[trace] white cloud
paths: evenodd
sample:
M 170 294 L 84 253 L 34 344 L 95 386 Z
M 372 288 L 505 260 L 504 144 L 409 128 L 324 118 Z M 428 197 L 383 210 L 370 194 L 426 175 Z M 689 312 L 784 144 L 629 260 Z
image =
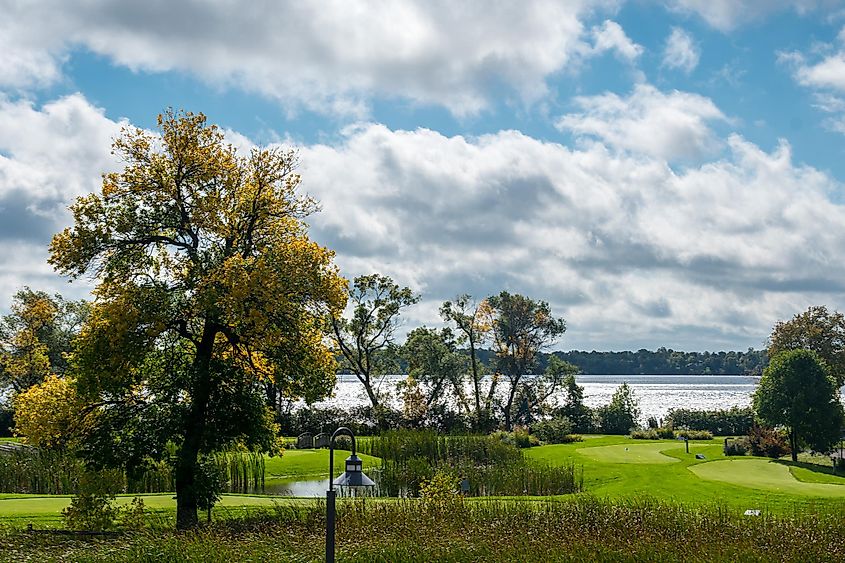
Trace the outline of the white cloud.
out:
M 643 53 L 643 47 L 632 41 L 626 34 L 623 28 L 616 22 L 609 20 L 605 20 L 601 26 L 592 27 L 591 33 L 593 40 L 593 45 L 592 49 L 593 53 L 601 53 L 611 51 L 615 52 L 618 57 L 630 61 L 637 59 Z
M 841 4 L 840 0 L 664 0 L 669 9 L 678 12 L 697 15 L 704 19 L 709 25 L 721 31 L 730 31 L 742 25 L 758 21 L 774 13 L 790 9 L 799 14 L 803 14 L 821 8 L 833 7 Z
M 597 137 L 609 146 L 670 161 L 696 159 L 714 153 L 721 145 L 708 123 L 715 121 L 725 121 L 726 117 L 708 98 L 695 94 L 677 91 L 664 93 L 647 84 L 638 84 L 626 99 L 612 93 L 575 99 L 582 112 L 566 114 L 556 124 L 559 129 L 573 131 L 576 135 Z
M 407 316 L 408 325 L 437 323 L 437 303 L 465 291 L 481 296 L 507 289 L 550 301 L 554 311 L 568 319 L 569 330 L 561 346 L 593 349 L 669 346 L 681 349 L 741 348 L 760 345 L 774 322 L 818 302 L 843 309 L 845 267 L 838 258 L 845 243 L 845 209 L 830 198 L 844 187 L 816 169 L 794 164 L 785 141 L 770 154 L 737 135 L 727 139 L 725 157 L 675 172 L 663 159 L 612 150 L 600 142 L 575 149 L 508 130 L 476 138 L 448 137 L 429 130 L 396 131 L 375 123 L 346 128 L 339 142 L 301 147 L 303 187 L 322 201 L 323 211 L 310 219 L 313 237 L 334 249 L 345 276 L 379 271 L 422 292 L 425 301 Z M 0 196 L 0 285 L 5 309 L 12 291 L 23 284 L 80 295 L 76 285 L 66 287 L 46 266 L 46 244 L 65 217 L 35 229 L 26 208 L 54 198 L 65 204 L 77 193 L 97 187 L 100 173 L 115 166 L 108 155 L 109 137 L 120 127 L 78 95 L 39 107 L 11 102 L 0 103 L 0 139 L 17 134 L 15 141 L 3 144 L 3 170 L 16 169 L 45 180 L 12 185 L 4 175 Z M 226 135 L 246 148 L 251 140 L 228 130 Z
M 679 28 L 675 27 L 667 39 L 663 54 L 663 66 L 674 69 L 678 69 L 688 74 L 696 68 L 699 62 L 700 56 L 700 50 L 691 37 L 687 32 Z
M 505 288 L 549 300 L 556 311 L 570 319 L 570 331 L 563 345 L 590 348 L 671 345 L 696 349 L 760 345 L 774 323 L 813 302 L 841 302 L 844 268 L 836 258 L 845 239 L 845 208 L 831 202 L 827 194 L 842 187 L 821 172 L 793 164 L 786 142 L 770 154 L 737 135 L 728 139 L 729 156 L 676 174 L 663 161 L 616 154 L 599 144 L 578 151 L 508 131 L 473 139 L 444 136 L 428 130 L 392 131 L 380 125 L 366 125 L 348 132 L 343 144 L 308 146 L 301 151 L 306 188 L 322 200 L 324 211 L 313 219 L 313 235 L 336 250 L 346 276 L 374 271 L 386 273 L 422 292 L 426 303 L 410 315 L 409 323 L 436 323 L 434 303 L 463 292 L 485 295 Z
M 843 28 L 837 38 L 837 43 L 817 44 L 810 55 L 795 51 L 777 53 L 778 62 L 791 70 L 797 83 L 813 91 L 813 106 L 829 115 L 822 123 L 829 130 L 845 133 L 845 72 L 845 28 Z
M 186 71 L 214 85 L 241 88 L 276 99 L 292 111 L 305 107 L 328 113 L 365 114 L 371 97 L 399 97 L 417 103 L 443 105 L 456 114 L 473 114 L 489 106 L 492 95 L 506 95 L 530 104 L 547 94 L 546 77 L 568 67 L 590 47 L 581 19 L 616 2 L 611 0 L 585 1 L 528 0 L 517 3 L 438 0 L 365 3 L 336 0 L 324 2 L 235 2 L 231 0 L 170 2 L 162 0 L 129 3 L 110 0 L 23 2 L 0 0 L 0 35 L 4 56 L 0 61 L 0 84 L 27 85 L 48 82 L 58 77 L 58 59 L 74 47 L 82 47 L 133 70 L 153 72 Z M 613 48 L 626 58 L 638 50 L 613 21 L 597 32 L 603 48 Z

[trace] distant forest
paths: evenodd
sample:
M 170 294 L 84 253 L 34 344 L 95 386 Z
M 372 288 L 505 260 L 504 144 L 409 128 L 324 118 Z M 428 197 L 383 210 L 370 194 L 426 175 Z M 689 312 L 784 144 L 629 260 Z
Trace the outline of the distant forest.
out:
M 745 352 L 730 351 L 712 352 L 683 352 L 661 347 L 655 351 L 646 350 L 613 352 L 583 351 L 553 352 L 556 356 L 577 366 L 583 374 L 592 375 L 660 374 L 673 375 L 760 375 L 768 362 L 766 351 L 749 349 Z M 492 350 L 479 350 L 479 358 L 487 365 L 491 365 L 494 355 Z M 550 354 L 540 353 L 538 371 L 544 370 Z

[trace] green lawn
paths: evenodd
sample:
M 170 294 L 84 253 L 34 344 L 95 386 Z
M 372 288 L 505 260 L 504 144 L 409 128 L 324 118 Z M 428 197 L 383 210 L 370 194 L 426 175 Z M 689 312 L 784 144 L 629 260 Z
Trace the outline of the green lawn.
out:
M 292 449 L 285 451 L 283 456 L 269 457 L 265 460 L 266 479 L 284 481 L 308 479 L 319 479 L 328 477 L 329 449 L 308 449 L 300 450 Z M 351 451 L 335 450 L 334 457 L 334 463 L 335 475 L 343 472 L 345 459 L 350 455 Z M 365 473 L 369 468 L 380 467 L 380 459 L 364 454 L 358 454 L 363 463 Z
M 739 485 L 753 489 L 759 489 L 803 496 L 834 497 L 845 498 L 845 485 L 839 484 L 812 482 L 805 482 L 797 480 L 788 466 L 772 460 L 756 459 L 726 459 L 689 467 L 691 471 L 703 479 Z
M 634 499 L 647 496 L 687 504 L 720 504 L 739 510 L 752 508 L 781 513 L 799 510 L 841 506 L 845 490 L 845 477 L 831 475 L 828 469 L 808 463 L 793 465 L 789 462 L 748 457 L 730 458 L 729 465 L 717 465 L 726 460 L 722 452 L 722 440 L 690 442 L 690 454 L 686 453 L 682 442 L 673 440 L 641 441 L 621 436 L 605 436 L 578 443 L 543 446 L 526 450 L 528 457 L 553 463 L 573 462 L 583 467 L 585 492 L 604 498 L 619 499 Z M 724 474 L 737 475 L 735 480 L 712 478 Z M 696 453 L 704 455 L 704 460 L 695 459 Z M 764 470 L 759 468 L 773 466 Z
M 621 436 L 587 436 L 583 442 L 535 447 L 523 451 L 530 458 L 556 464 L 572 462 L 583 469 L 585 493 L 601 498 L 631 500 L 647 497 L 690 505 L 717 504 L 741 511 L 751 508 L 783 513 L 841 508 L 845 494 L 845 477 L 833 475 L 830 469 L 811 463 L 748 457 L 724 458 L 721 439 L 690 443 L 690 453 L 686 454 L 683 443 L 674 440 L 640 441 Z M 31 521 L 45 525 L 60 525 L 60 512 L 69 502 L 69 497 L 0 494 L 0 521 L 20 525 Z M 328 478 L 328 450 L 288 450 L 282 457 L 266 458 L 267 485 L 298 480 L 318 480 Z M 219 514 L 242 510 L 246 507 L 270 506 L 277 502 L 311 502 L 256 495 L 226 495 L 215 511 Z M 143 495 L 146 506 L 160 515 L 171 519 L 175 504 L 172 494 Z M 336 451 L 334 474 L 342 473 L 344 460 L 350 452 Z M 378 458 L 362 455 L 365 471 L 380 466 Z M 131 496 L 120 497 L 120 502 L 128 502 Z M 702 454 L 705 459 L 696 459 L 694 454 Z

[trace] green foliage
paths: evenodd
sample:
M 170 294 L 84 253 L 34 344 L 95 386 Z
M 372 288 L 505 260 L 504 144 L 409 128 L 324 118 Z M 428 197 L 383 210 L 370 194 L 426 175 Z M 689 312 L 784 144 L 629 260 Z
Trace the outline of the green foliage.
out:
M 635 429 L 630 432 L 630 436 L 632 439 L 645 440 L 653 440 L 672 439 L 677 436 L 676 432 L 670 427 L 656 427 L 658 428 L 639 429 Z M 712 438 L 712 435 L 708 438 L 708 439 Z
M 79 476 L 84 471 L 84 463 L 71 453 L 59 450 L 43 450 L 32 447 L 22 447 L 12 451 L 0 453 L 0 492 L 42 494 L 72 494 L 76 492 Z
M 654 351 L 645 350 L 612 352 L 608 351 L 583 351 L 553 352 L 556 356 L 577 366 L 581 373 L 595 375 L 628 375 L 632 374 L 657 375 L 760 375 L 767 362 L 767 354 L 765 350 L 706 352 L 690 352 L 678 351 L 661 347 Z M 540 361 L 542 366 L 546 357 L 541 354 Z
M 417 426 L 423 423 L 429 410 L 447 406 L 452 398 L 461 412 L 468 415 L 471 411 L 464 389 L 468 365 L 466 356 L 457 352 L 457 343 L 450 329 L 446 328 L 439 330 L 420 327 L 411 331 L 400 351 L 400 356 L 406 361 L 408 368 L 408 379 L 400 385 L 406 417 Z
M 540 445 L 540 440 L 538 436 L 530 434 L 528 429 L 524 427 L 518 427 L 511 431 L 500 430 L 492 433 L 492 437 L 520 449 L 533 447 Z
M 623 383 L 615 391 L 610 403 L 595 410 L 599 428 L 602 433 L 611 434 L 628 434 L 632 429 L 637 427 L 637 423 L 640 413 L 638 402 L 634 393 L 627 383 Z
M 455 510 L 463 504 L 463 497 L 457 489 L 459 481 L 451 471 L 445 470 L 437 470 L 430 479 L 422 482 L 419 495 L 422 503 L 429 509 L 444 511 L 445 510 Z
M 575 375 L 570 373 L 564 379 L 562 383 L 563 396 L 563 401 L 561 405 L 553 411 L 554 417 L 564 417 L 570 420 L 572 424 L 574 432 L 585 433 L 591 432 L 593 428 L 593 413 L 591 409 L 584 404 L 584 389 L 576 383 Z
M 488 301 L 477 302 L 468 294 L 459 295 L 454 301 L 445 301 L 439 311 L 444 321 L 453 323 L 458 335 L 458 343 L 467 346 L 469 355 L 469 373 L 471 381 L 472 396 L 469 402 L 472 413 L 473 427 L 476 432 L 491 430 L 494 426 L 493 404 L 499 379 L 496 374 L 489 378 L 485 378 L 484 364 L 478 356 L 479 349 L 488 339 L 492 329 Z
M 676 438 L 685 438 L 689 440 L 708 441 L 713 439 L 713 435 L 710 431 L 704 430 L 695 430 L 681 429 L 675 431 L 674 434 Z
M 62 375 L 67 371 L 67 358 L 72 348 L 72 342 L 88 315 L 89 305 L 84 301 L 66 301 L 60 294 L 50 295 L 42 291 L 34 291 L 27 286 L 14 293 L 10 307 L 11 313 L 0 318 L 0 384 L 8 385 L 17 393 L 43 381 L 49 374 Z
M 539 410 L 546 408 L 546 402 L 562 383 L 565 376 L 573 373 L 574 367 L 561 361 L 550 364 L 542 377 L 525 377 L 536 373 L 538 353 L 545 347 L 555 342 L 566 330 L 565 319 L 553 317 L 549 303 L 503 291 L 486 299 L 485 310 L 489 320 L 496 359 L 496 370 L 506 378 L 509 387 L 506 393 L 502 411 L 506 429 L 512 429 L 515 424 L 520 422 L 529 423 Z
M 568 443 L 573 432 L 573 426 L 571 421 L 565 417 L 557 417 L 532 424 L 530 428 L 532 434 L 536 435 L 543 443 L 551 444 L 558 443 Z
M 735 439 L 728 439 L 724 447 L 723 452 L 725 456 L 745 456 L 750 452 L 751 448 L 748 437 L 740 437 Z
M 711 410 L 696 410 L 679 408 L 670 410 L 667 416 L 667 421 L 677 428 L 687 428 L 693 430 L 706 430 L 715 435 L 724 436 L 735 436 L 747 434 L 753 425 L 754 413 L 751 407 L 733 407 L 729 409 Z
M 761 426 L 755 424 L 750 430 L 747 438 L 748 442 L 748 446 L 752 455 L 769 457 L 775 459 L 791 453 L 791 450 L 788 438 L 784 432 L 773 428 Z
M 268 450 L 276 446 L 272 415 L 264 406 L 262 384 L 270 383 L 287 398 L 314 401 L 332 392 L 337 364 L 324 342 L 326 315 L 339 313 L 346 304 L 346 283 L 333 264 L 333 253 L 310 240 L 304 218 L 316 209 L 316 201 L 298 194 L 297 158 L 293 151 L 257 148 L 241 156 L 217 127 L 207 125 L 205 115 L 170 111 L 158 117 L 160 137 L 136 128 L 125 128 L 113 143 L 113 151 L 125 163 L 121 171 L 105 174 L 100 192 L 80 197 L 70 206 L 74 224 L 52 238 L 50 263 L 61 273 L 75 277 L 90 275 L 97 279 L 96 300 L 78 339 L 71 361 L 81 395 L 92 405 L 84 452 L 91 462 L 131 465 L 148 456 L 160 460 L 166 442 L 177 444 L 175 471 L 179 528 L 197 525 L 197 499 L 193 493 L 198 457 L 238 442 Z
M 341 369 L 355 374 L 363 386 L 373 407 L 377 409 L 381 404 L 377 386 L 379 376 L 394 372 L 396 354 L 394 338 L 401 311 L 419 301 L 419 297 L 407 287 L 400 288 L 390 277 L 376 274 L 355 277 L 348 291 L 352 307 L 351 318 L 345 318 L 337 311 L 331 315 L 335 350 L 340 359 Z
M 811 306 L 804 312 L 796 315 L 788 321 L 779 321 L 774 327 L 768 342 L 768 354 L 771 359 L 784 351 L 801 349 L 813 351 L 830 367 L 831 373 L 837 381 L 837 386 L 845 385 L 845 315 L 836 311 L 830 312 L 823 306 Z
M 802 350 L 785 350 L 773 356 L 761 379 L 753 398 L 755 411 L 763 422 L 772 426 L 784 426 L 788 432 L 793 461 L 797 460 L 798 449 L 805 445 L 816 451 L 828 451 L 838 441 L 843 422 L 843 408 L 839 401 L 836 380 L 831 376 L 829 367 L 814 351 Z
M 447 471 L 461 479 L 466 478 L 470 483 L 470 494 L 475 496 L 492 495 L 532 495 L 563 494 L 580 491 L 583 485 L 583 476 L 573 463 L 551 465 L 541 462 L 527 462 L 517 447 L 495 436 L 445 436 L 429 431 L 406 431 L 389 432 L 360 444 L 359 451 L 382 457 L 382 467 L 372 476 L 378 485 L 379 494 L 390 496 L 415 496 L 419 494 L 420 486 L 439 471 Z M 537 439 L 525 432 L 526 440 Z

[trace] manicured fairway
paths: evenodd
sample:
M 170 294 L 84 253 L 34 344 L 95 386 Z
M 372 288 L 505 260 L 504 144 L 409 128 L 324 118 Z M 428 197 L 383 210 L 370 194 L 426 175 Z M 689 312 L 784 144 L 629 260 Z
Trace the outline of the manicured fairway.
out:
M 597 461 L 608 463 L 662 464 L 667 463 L 678 463 L 679 459 L 666 455 L 662 452 L 677 445 L 664 442 L 657 443 L 623 444 L 581 448 L 577 450 L 579 454 L 589 457 Z
M 60 524 L 62 510 L 70 504 L 71 497 L 65 496 L 5 495 L 7 498 L 0 498 L 0 522 L 23 524 L 27 522 L 34 522 L 41 525 L 46 524 Z M 215 512 L 222 513 L 239 510 L 245 507 L 271 507 L 279 503 L 298 502 L 280 497 L 276 497 L 224 494 L 219 502 L 215 507 Z M 157 512 L 174 512 L 176 504 L 172 493 L 160 494 L 138 495 L 142 498 L 147 509 Z M 129 503 L 136 495 L 123 495 L 116 498 L 117 505 L 123 505 Z
M 271 480 L 287 480 L 301 478 L 328 478 L 329 449 L 312 449 L 294 450 L 285 450 L 283 457 L 267 457 L 265 463 L 266 479 Z M 350 451 L 335 450 L 334 461 L 335 472 L 339 474 L 343 471 L 345 459 L 350 455 Z M 381 465 L 380 459 L 364 454 L 358 454 L 364 465 L 364 471 Z
M 702 479 L 727 483 L 757 489 L 804 496 L 833 497 L 845 497 L 845 485 L 803 482 L 797 480 L 789 470 L 788 466 L 770 460 L 758 459 L 733 459 L 716 461 L 692 466 L 688 469 Z

